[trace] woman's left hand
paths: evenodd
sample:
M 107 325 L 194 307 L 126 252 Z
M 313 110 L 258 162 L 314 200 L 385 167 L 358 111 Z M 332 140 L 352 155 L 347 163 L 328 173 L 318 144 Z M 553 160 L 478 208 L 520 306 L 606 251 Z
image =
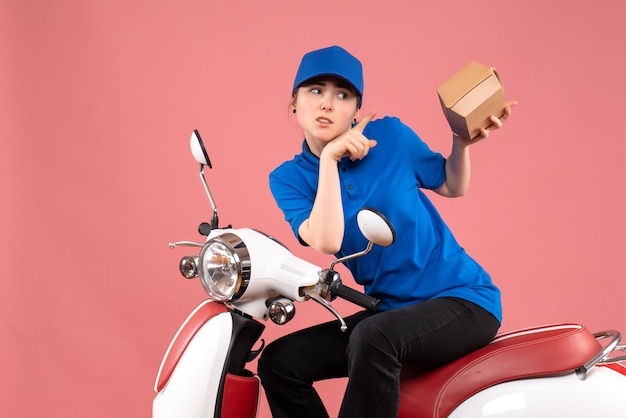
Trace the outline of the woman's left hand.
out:
M 511 109 L 512 107 L 517 105 L 519 103 L 516 101 L 511 101 L 506 103 L 503 115 L 499 118 L 494 115 L 490 116 L 491 125 L 485 128 L 481 128 L 479 135 L 472 139 L 465 138 L 455 135 L 455 137 L 460 139 L 467 143 L 474 143 L 488 137 L 491 131 L 501 128 L 506 120 L 509 118 L 512 112 Z

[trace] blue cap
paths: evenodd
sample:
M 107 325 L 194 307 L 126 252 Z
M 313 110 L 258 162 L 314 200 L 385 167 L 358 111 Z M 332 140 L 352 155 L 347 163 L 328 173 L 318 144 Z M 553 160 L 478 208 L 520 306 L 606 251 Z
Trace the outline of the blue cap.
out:
M 362 98 L 364 88 L 362 66 L 360 61 L 344 49 L 338 46 L 332 46 L 307 53 L 303 57 L 297 72 L 292 91 L 292 94 L 306 81 L 316 77 L 325 76 L 334 76 L 343 79 L 353 86 Z

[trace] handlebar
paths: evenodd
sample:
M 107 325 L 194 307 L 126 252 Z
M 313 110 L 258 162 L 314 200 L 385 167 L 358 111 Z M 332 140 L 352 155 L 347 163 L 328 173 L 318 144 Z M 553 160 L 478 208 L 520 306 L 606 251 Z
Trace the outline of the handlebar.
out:
M 380 304 L 380 300 L 371 296 L 365 294 L 342 284 L 343 283 L 338 283 L 336 287 L 332 290 L 332 294 L 364 308 L 372 312 L 376 312 Z
M 337 277 L 329 284 L 328 291 L 331 300 L 333 300 L 337 297 L 340 297 L 346 300 L 364 308 L 372 312 L 376 312 L 381 301 L 342 284 L 340 279 Z M 345 332 L 348 328 L 344 320 L 341 316 L 322 294 L 318 293 L 318 288 L 308 288 L 310 289 L 304 293 L 309 298 L 315 301 L 326 308 L 334 314 L 341 324 L 341 331 Z
M 339 274 L 331 268 L 320 272 L 320 284 L 323 284 L 323 288 L 320 293 L 325 298 L 330 301 L 334 300 L 337 296 L 341 298 L 366 309 L 371 312 L 376 312 L 378 309 L 380 304 L 380 300 L 344 285 L 343 284 Z

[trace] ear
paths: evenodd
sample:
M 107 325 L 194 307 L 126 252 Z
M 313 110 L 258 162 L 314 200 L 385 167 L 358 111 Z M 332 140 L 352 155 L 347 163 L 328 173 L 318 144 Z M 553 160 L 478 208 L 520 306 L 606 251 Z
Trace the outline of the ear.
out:
M 297 96 L 295 93 L 289 105 L 289 111 L 293 113 L 296 113 L 296 106 Z

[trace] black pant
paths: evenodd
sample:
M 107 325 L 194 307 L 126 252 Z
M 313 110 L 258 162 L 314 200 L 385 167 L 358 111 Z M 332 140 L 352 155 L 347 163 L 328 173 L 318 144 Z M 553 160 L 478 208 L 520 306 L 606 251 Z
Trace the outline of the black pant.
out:
M 258 372 L 264 387 L 273 417 L 280 418 L 328 417 L 328 413 L 313 386 L 313 382 L 325 379 L 350 376 L 339 416 L 360 418 L 373 417 L 389 418 L 397 416 L 399 399 L 399 380 L 401 365 L 409 363 L 429 367 L 449 362 L 488 344 L 495 335 L 500 325 L 496 318 L 480 307 L 465 300 L 453 298 L 441 298 L 375 314 L 360 312 L 345 319 L 349 328 L 345 334 L 341 332 L 337 321 L 328 322 L 287 335 L 268 345 L 259 360 Z

